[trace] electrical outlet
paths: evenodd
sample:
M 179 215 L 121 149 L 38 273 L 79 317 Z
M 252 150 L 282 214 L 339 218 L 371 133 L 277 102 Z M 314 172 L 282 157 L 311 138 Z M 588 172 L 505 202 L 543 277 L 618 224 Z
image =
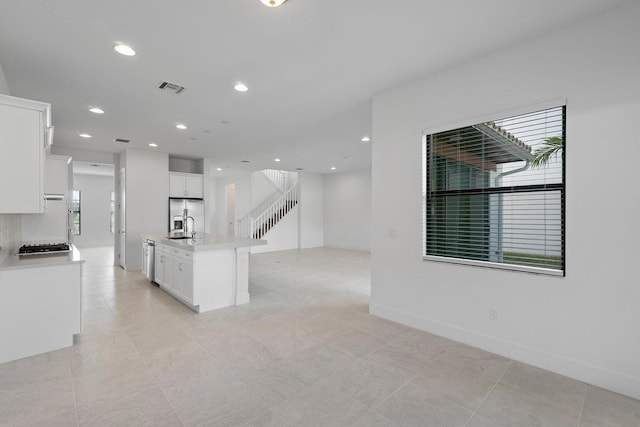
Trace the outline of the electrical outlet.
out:
M 498 321 L 498 317 L 497 312 L 495 309 L 489 309 L 489 319 L 492 321 Z

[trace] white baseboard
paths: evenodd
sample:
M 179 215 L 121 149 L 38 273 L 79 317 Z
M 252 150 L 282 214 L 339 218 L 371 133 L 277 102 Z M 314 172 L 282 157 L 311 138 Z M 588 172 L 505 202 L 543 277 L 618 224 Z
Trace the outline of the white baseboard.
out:
M 632 397 L 640 400 L 640 379 L 626 374 L 614 371 L 582 361 L 569 358 L 498 338 L 412 314 L 404 312 L 377 304 L 371 303 L 369 309 L 370 314 L 400 323 L 469 345 L 553 372 L 599 387 Z
M 236 301 L 236 305 L 240 305 L 249 303 L 250 299 L 250 295 L 247 291 L 246 293 L 239 293 L 237 296 Z

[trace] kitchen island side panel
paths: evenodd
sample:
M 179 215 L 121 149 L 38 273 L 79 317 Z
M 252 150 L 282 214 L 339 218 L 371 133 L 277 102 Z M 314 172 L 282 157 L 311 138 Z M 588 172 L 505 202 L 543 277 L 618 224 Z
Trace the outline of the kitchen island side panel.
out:
M 235 249 L 231 248 L 197 252 L 194 253 L 194 300 L 193 304 L 198 307 L 198 312 L 203 312 L 219 308 L 235 305 L 235 268 L 236 262 Z

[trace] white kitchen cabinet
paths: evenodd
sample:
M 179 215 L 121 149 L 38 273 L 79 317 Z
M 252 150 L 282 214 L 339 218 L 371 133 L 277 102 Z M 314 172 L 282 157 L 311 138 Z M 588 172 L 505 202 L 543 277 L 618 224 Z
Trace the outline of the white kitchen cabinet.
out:
M 195 174 L 174 172 L 170 172 L 169 175 L 170 193 L 170 197 L 183 198 L 203 198 L 204 194 L 203 189 L 203 174 Z
M 69 196 L 69 171 L 71 158 L 67 156 L 62 156 L 50 155 L 46 157 L 45 168 L 45 177 L 44 188 L 45 194 L 63 195 L 66 201 Z
M 248 303 L 250 299 L 249 290 L 249 261 L 250 247 L 267 244 L 264 240 L 218 236 L 203 233 L 196 239 L 172 240 L 160 235 L 143 235 L 143 237 L 156 241 L 156 250 L 158 254 L 170 253 L 163 265 L 161 255 L 157 259 L 157 269 L 165 267 L 165 273 L 156 272 L 156 279 L 160 273 L 165 275 L 157 281 L 163 290 L 174 296 L 191 308 L 199 313 L 226 307 Z
M 176 250 L 169 247 L 166 253 L 165 268 L 165 284 L 173 294 L 179 297 L 182 296 L 182 277 L 180 269 L 179 260 L 178 256 L 176 254 Z
M 189 303 L 193 303 L 193 254 L 189 251 L 177 249 L 166 245 L 156 244 L 156 272 L 155 281 L 165 289 L 175 296 Z
M 186 197 L 193 198 L 203 198 L 204 194 L 203 189 L 203 175 L 192 175 L 194 176 L 188 175 L 190 176 L 185 176 L 185 189 Z
M 74 335 L 81 332 L 82 324 L 82 261 L 79 253 L 75 249 L 67 255 L 63 254 L 38 257 L 24 257 L 12 261 L 12 265 L 0 265 L 0 363 L 6 362 L 55 350 L 73 345 Z
M 182 298 L 189 303 L 193 303 L 193 262 L 191 253 L 184 253 L 175 258 L 176 265 L 174 271 L 174 281 L 176 285 L 176 291 L 179 292 Z
M 166 271 L 165 267 L 166 261 L 166 253 L 163 246 L 159 245 L 156 245 L 155 262 L 155 282 L 161 285 L 166 285 Z
M 44 212 L 40 214 L 22 215 L 22 241 L 29 242 L 71 242 L 72 236 L 69 231 L 70 223 L 69 179 L 70 157 L 53 155 L 46 158 L 44 187 L 46 196 Z
M 182 274 L 183 294 L 184 299 L 191 304 L 193 304 L 194 298 L 194 268 L 193 263 L 183 262 Z
M 44 199 L 45 189 L 44 176 L 46 148 L 50 145 L 52 132 L 49 104 L 8 96 L 0 95 L 0 213 L 43 213 L 45 204 Z

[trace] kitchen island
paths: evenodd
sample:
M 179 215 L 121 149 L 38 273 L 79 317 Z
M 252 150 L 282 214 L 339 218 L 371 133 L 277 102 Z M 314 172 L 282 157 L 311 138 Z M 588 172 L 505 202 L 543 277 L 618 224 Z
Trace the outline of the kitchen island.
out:
M 195 239 L 169 239 L 166 234 L 142 234 L 143 240 L 155 241 L 155 260 L 152 266 L 145 265 L 145 269 L 154 268 L 154 281 L 163 289 L 194 310 L 199 313 L 234 305 L 247 304 L 250 299 L 248 288 L 249 261 L 250 247 L 267 244 L 265 240 L 210 235 L 212 234 L 197 235 Z
M 55 350 L 73 345 L 73 336 L 81 332 L 81 268 L 84 261 L 77 250 L 72 245 L 72 251 L 65 253 L 53 253 L 42 255 L 21 256 L 15 255 L 7 256 L 0 264 L 0 363 Z

